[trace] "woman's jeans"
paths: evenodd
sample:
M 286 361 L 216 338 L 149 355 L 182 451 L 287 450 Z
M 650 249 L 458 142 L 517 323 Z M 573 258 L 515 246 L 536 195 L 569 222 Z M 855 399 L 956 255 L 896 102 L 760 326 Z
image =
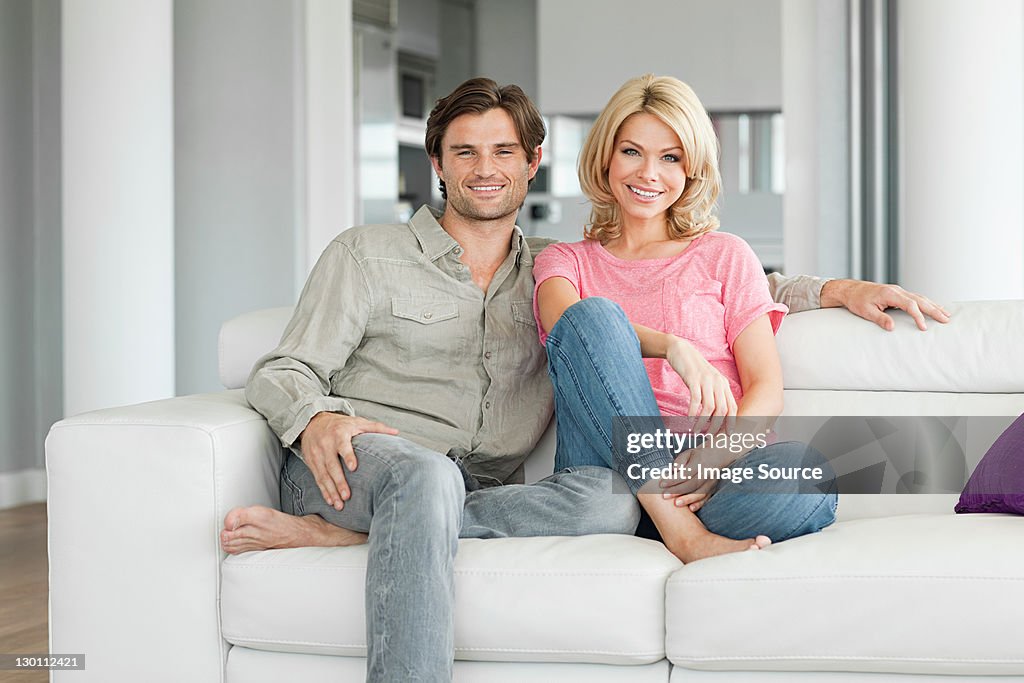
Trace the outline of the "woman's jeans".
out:
M 556 470 L 593 464 L 614 469 L 625 479 L 634 495 L 644 482 L 629 478 L 627 468 L 635 462 L 644 467 L 666 467 L 677 457 L 669 449 L 651 450 L 629 456 L 620 448 L 613 448 L 613 425 L 618 417 L 632 431 L 649 431 L 659 411 L 642 359 L 637 335 L 620 307 L 608 299 L 590 296 L 567 309 L 552 330 L 547 341 L 549 371 L 555 390 L 557 426 Z M 772 485 L 772 492 L 751 492 L 751 484 L 724 480 L 696 514 L 710 532 L 740 540 L 762 534 L 777 542 L 820 530 L 834 521 L 837 498 L 834 479 L 826 492 L 808 492 L 807 483 L 792 481 Z M 733 463 L 732 467 L 752 467 L 756 473 L 760 464 L 771 466 L 821 466 L 826 473 L 832 471 L 823 457 L 805 444 L 784 441 L 755 449 Z

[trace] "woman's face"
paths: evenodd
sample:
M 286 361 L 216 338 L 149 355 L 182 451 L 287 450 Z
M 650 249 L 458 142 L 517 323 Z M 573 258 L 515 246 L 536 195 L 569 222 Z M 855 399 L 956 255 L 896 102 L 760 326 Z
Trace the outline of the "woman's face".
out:
M 648 220 L 664 215 L 683 193 L 686 181 L 682 144 L 676 133 L 656 116 L 641 112 L 629 116 L 619 128 L 608 170 L 608 179 L 611 190 L 625 218 Z

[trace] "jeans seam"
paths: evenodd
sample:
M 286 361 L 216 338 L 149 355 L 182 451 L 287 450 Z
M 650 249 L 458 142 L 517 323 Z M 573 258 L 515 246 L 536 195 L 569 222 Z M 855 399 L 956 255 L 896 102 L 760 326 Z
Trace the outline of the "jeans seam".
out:
M 287 474 L 286 466 L 281 473 L 282 480 L 290 490 L 292 496 L 293 508 L 296 512 L 298 516 L 306 516 L 303 497 L 304 493 L 303 489 L 295 483 L 293 479 Z
M 787 540 L 792 537 L 795 531 L 803 527 L 806 522 L 814 515 L 818 512 L 821 507 L 835 491 L 835 486 L 834 483 L 832 489 L 822 495 L 818 503 L 804 518 L 800 523 L 796 525 L 778 541 Z M 815 530 L 818 531 L 825 526 Z M 777 539 L 771 539 L 774 541 Z
M 586 353 L 586 357 L 594 370 L 595 374 L 601 381 L 602 385 L 609 397 L 609 399 L 617 413 L 622 413 L 623 409 L 615 397 L 608 389 L 608 380 L 601 371 L 600 366 L 593 362 L 593 355 L 589 344 L 585 336 L 576 325 L 572 315 L 564 316 L 563 317 L 575 333 Z M 568 366 L 573 376 L 574 383 L 577 381 L 577 377 L 573 371 L 571 365 Z
M 581 401 L 592 424 L 597 432 L 602 438 L 606 446 L 611 447 L 611 440 L 609 436 L 601 426 L 594 413 L 590 408 L 589 404 L 583 397 L 581 392 L 579 392 Z M 559 395 L 563 397 L 563 401 L 566 401 L 565 393 L 560 386 L 556 385 L 556 390 Z M 577 415 L 573 412 L 569 414 L 575 420 Z M 576 425 L 582 430 L 584 428 L 580 425 Z M 579 385 L 574 381 L 575 384 Z
M 391 496 L 389 501 L 392 506 L 392 516 L 397 508 L 398 499 L 404 488 L 399 469 L 395 468 L 393 463 L 382 457 L 371 448 L 361 447 L 365 454 L 373 457 L 381 463 L 389 474 L 391 480 L 396 486 L 395 495 Z M 374 603 L 377 613 L 374 620 L 379 625 L 379 644 L 375 651 L 382 654 L 387 651 L 388 634 L 386 628 L 386 621 L 381 615 L 387 611 L 383 608 L 389 597 L 385 591 L 378 595 L 374 596 Z M 388 530 L 387 535 L 381 539 L 388 549 L 389 555 L 392 550 L 394 530 L 393 524 Z M 380 663 L 379 659 L 369 664 L 378 667 L 373 671 L 378 677 L 387 673 L 379 669 Z M 371 511 L 371 520 L 377 515 Z M 379 538 L 379 528 L 374 536 Z M 370 633 L 368 631 L 367 636 L 369 640 Z

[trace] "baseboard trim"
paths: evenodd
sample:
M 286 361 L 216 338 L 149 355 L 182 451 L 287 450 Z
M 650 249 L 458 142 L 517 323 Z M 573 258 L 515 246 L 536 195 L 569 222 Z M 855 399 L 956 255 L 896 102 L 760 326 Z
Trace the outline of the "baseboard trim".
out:
M 0 472 L 0 510 L 6 509 L 32 503 L 45 502 L 46 498 L 46 471 L 40 468 L 8 472 Z

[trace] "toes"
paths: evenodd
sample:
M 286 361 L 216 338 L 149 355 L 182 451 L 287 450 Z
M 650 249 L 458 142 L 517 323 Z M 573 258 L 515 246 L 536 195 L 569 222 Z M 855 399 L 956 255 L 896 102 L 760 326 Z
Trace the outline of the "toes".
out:
M 772 543 L 771 539 L 767 536 L 763 535 L 758 535 L 755 540 L 755 542 L 759 549 L 765 548 Z
M 241 519 L 246 508 L 237 507 L 239 508 L 234 508 L 227 513 L 224 522 L 224 529 L 230 531 L 236 529 L 241 523 Z

